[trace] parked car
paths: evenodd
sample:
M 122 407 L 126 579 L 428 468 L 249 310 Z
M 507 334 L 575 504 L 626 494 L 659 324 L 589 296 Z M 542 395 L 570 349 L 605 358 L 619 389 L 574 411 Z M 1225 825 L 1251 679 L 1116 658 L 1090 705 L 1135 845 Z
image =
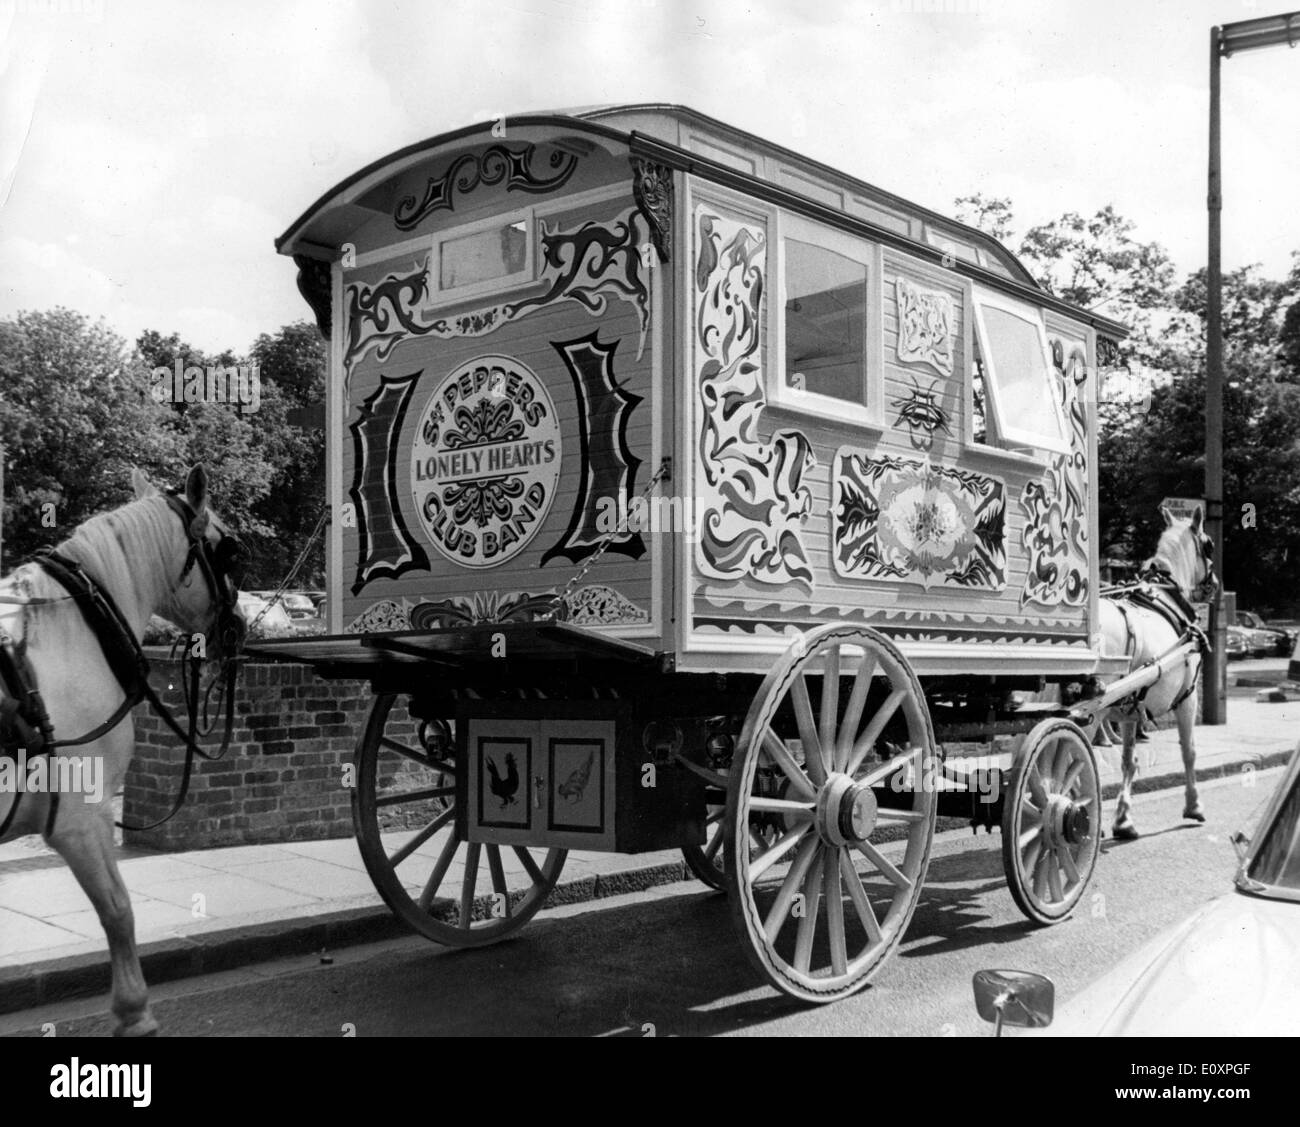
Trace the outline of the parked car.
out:
M 272 637 L 292 635 L 298 632 L 293 620 L 281 601 L 269 604 L 267 599 L 251 592 L 241 591 L 238 596 L 238 605 L 250 627 L 250 637 Z
M 317 608 L 310 596 L 304 593 L 285 593 L 280 600 L 291 618 L 296 620 L 300 619 L 317 617 Z
M 157 615 L 151 615 L 144 632 L 142 644 L 147 645 L 163 645 L 170 646 L 183 637 L 184 633 L 171 622 Z
M 1242 627 L 1230 624 L 1226 628 L 1226 655 L 1228 659 L 1249 657 L 1252 653 L 1252 643 L 1249 631 Z
M 1233 891 L 1213 900 L 1132 954 L 1059 1009 L 1048 1035 L 1147 1036 L 1295 1035 L 1300 1009 L 1300 848 L 1300 752 L 1297 748 L 1252 837 L 1239 833 L 1232 837 L 1240 858 Z
M 1237 625 L 1248 629 L 1262 636 L 1261 644 L 1268 644 L 1267 655 L 1286 656 L 1290 654 L 1297 639 L 1297 633 L 1280 626 L 1269 626 L 1256 612 L 1246 611 L 1237 611 Z

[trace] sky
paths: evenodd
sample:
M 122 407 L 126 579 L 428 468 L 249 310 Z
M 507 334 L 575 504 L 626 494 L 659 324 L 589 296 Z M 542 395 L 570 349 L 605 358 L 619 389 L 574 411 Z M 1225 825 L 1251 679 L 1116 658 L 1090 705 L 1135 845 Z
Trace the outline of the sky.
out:
M 1018 233 L 1070 210 L 1090 214 L 1110 203 L 1136 224 L 1136 237 L 1165 245 L 1181 275 L 1204 265 L 1209 28 L 1286 11 L 1265 0 L 882 0 L 860 3 L 719 2 L 715 0 L 373 0 L 167 0 L 0 0 L 0 317 L 62 304 L 104 321 L 129 340 L 146 328 L 178 333 L 199 349 L 246 351 L 258 334 L 310 315 L 296 289 L 294 264 L 274 252 L 273 240 L 323 192 L 364 165 L 404 145 L 492 116 L 595 104 L 654 100 L 685 104 L 946 214 L 967 193 L 1011 197 Z M 1300 243 L 1300 51 L 1279 47 L 1235 56 L 1223 63 L 1224 267 L 1260 263 L 1268 276 L 1282 277 Z

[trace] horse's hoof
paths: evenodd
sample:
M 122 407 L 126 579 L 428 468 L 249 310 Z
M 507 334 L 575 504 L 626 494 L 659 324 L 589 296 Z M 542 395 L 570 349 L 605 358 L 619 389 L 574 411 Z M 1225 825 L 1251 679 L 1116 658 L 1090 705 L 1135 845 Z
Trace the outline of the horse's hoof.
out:
M 1204 823 L 1207 819 L 1199 806 L 1195 808 L 1184 809 L 1183 818 L 1200 823 Z
M 1114 826 L 1112 831 L 1113 837 L 1117 840 L 1126 841 L 1137 840 L 1140 836 L 1139 832 L 1134 825 L 1130 823 L 1122 826 L 1118 825 Z
M 128 1037 L 132 1038 L 157 1036 L 160 1027 L 151 1014 L 128 1025 L 120 1025 L 114 1030 L 113 1037 Z

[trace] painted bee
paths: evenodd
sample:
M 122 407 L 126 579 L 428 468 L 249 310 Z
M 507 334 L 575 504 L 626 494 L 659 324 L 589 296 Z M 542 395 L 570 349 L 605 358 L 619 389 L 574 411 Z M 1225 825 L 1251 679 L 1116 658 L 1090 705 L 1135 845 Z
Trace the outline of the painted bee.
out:
M 927 437 L 919 440 L 927 446 L 932 440 L 936 431 L 940 429 L 951 435 L 948 412 L 937 402 L 935 390 L 939 381 L 934 381 L 927 390 L 916 384 L 911 391 L 893 400 L 892 404 L 900 413 L 894 425 L 906 424 L 913 433 L 914 442 L 918 441 L 917 431 L 924 431 Z

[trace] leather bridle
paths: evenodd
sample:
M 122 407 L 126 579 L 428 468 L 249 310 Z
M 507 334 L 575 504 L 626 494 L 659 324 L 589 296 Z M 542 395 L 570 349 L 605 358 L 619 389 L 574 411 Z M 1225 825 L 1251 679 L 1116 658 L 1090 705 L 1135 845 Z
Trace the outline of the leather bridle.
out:
M 1205 576 L 1189 588 L 1189 596 L 1195 601 L 1205 601 L 1196 598 L 1197 592 L 1208 593 L 1210 600 L 1218 593 L 1220 581 L 1214 568 L 1214 540 L 1207 535 L 1200 533 L 1200 554 L 1205 566 Z M 1177 583 L 1169 566 L 1162 560 L 1157 557 L 1152 557 L 1144 565 L 1139 575 L 1139 579 L 1157 583 L 1166 586 L 1176 587 Z
M 186 560 L 177 584 L 182 583 L 196 566 L 207 586 L 212 603 L 217 609 L 215 628 L 222 654 L 234 657 L 242 643 L 245 625 L 237 612 L 239 586 L 248 551 L 235 535 L 223 531 L 221 538 L 214 547 L 205 536 L 207 520 L 198 516 L 178 489 L 162 494 L 170 508 L 180 518 L 188 543 Z

